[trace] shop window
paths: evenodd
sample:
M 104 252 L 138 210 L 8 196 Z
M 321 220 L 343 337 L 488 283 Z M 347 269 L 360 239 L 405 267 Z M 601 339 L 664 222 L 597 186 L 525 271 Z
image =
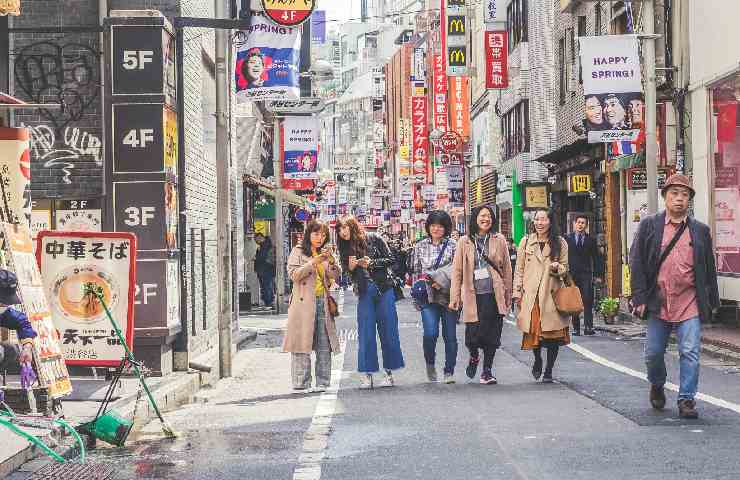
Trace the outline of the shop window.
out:
M 564 105 L 566 97 L 566 77 L 567 73 L 566 71 L 565 50 L 565 38 L 561 38 L 559 41 L 558 51 L 559 73 L 559 101 L 560 105 Z
M 715 242 L 717 257 L 717 268 L 719 273 L 740 275 L 740 73 L 712 87 L 715 140 L 714 196 Z
M 530 144 L 530 137 L 528 100 L 523 100 L 506 113 L 502 118 L 502 128 L 504 136 L 504 155 L 505 159 L 509 159 L 521 153 L 529 152 Z
M 602 35 L 602 17 L 601 4 L 597 3 L 595 7 L 595 17 L 594 36 L 598 36 Z

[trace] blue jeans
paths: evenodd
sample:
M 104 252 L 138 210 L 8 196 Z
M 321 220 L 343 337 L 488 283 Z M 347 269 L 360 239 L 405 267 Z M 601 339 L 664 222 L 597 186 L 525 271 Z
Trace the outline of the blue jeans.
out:
M 661 386 L 665 384 L 667 375 L 664 357 L 668 340 L 673 329 L 675 328 L 677 337 L 680 362 L 680 377 L 679 400 L 686 399 L 693 400 L 697 392 L 700 366 L 701 323 L 699 316 L 679 323 L 666 322 L 652 315 L 648 320 L 647 331 L 647 339 L 645 347 L 645 356 L 648 379 L 652 385 Z
M 404 361 L 401 349 L 398 326 L 398 317 L 395 302 L 395 294 L 392 288 L 381 294 L 374 282 L 368 282 L 367 291 L 360 295 L 357 308 L 358 328 L 358 372 L 373 373 L 379 371 L 377 353 L 376 330 L 380 339 L 382 352 L 384 370 L 396 370 L 404 367 Z
M 453 374 L 456 363 L 458 345 L 456 335 L 456 329 L 458 313 L 450 310 L 442 305 L 429 303 L 421 311 L 421 315 L 423 326 L 423 347 L 425 360 L 428 365 L 435 365 L 436 345 L 439 335 L 439 324 L 442 323 L 442 334 L 445 346 L 445 362 L 444 373 Z

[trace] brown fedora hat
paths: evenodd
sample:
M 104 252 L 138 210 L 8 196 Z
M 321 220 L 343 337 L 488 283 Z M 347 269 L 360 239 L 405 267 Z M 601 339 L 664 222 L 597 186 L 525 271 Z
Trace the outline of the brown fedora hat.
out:
M 691 184 L 691 180 L 685 175 L 681 174 L 672 174 L 667 180 L 661 191 L 664 197 L 668 189 L 672 186 L 681 186 L 687 188 L 690 192 L 692 199 L 696 193 Z

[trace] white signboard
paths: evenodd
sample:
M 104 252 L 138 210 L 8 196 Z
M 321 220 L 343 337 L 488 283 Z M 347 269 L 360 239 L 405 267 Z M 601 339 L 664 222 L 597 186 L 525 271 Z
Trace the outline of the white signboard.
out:
M 640 130 L 644 125 L 644 98 L 642 92 L 641 68 L 637 35 L 610 35 L 579 38 L 583 83 L 585 98 L 585 125 L 588 136 L 589 143 L 605 143 L 617 141 L 635 141 Z
M 133 311 L 135 288 L 136 242 L 134 234 L 122 232 L 107 232 L 101 233 L 44 231 L 39 233 L 38 254 L 44 290 L 49 301 L 53 320 L 62 337 L 62 351 L 67 364 L 91 366 L 118 366 L 125 354 L 124 349 L 115 334 L 103 307 L 96 297 L 84 294 L 84 284 L 93 283 L 102 289 L 106 304 L 129 346 L 133 346 Z
M 483 0 L 484 4 L 484 23 L 489 24 L 493 24 L 499 22 L 506 22 L 506 12 L 504 8 L 503 2 L 500 0 Z
M 317 167 L 318 159 L 318 146 L 320 135 L 320 127 L 318 119 L 314 117 L 303 117 L 293 116 L 285 118 L 283 125 L 283 164 L 284 168 L 282 176 L 286 179 L 318 179 Z

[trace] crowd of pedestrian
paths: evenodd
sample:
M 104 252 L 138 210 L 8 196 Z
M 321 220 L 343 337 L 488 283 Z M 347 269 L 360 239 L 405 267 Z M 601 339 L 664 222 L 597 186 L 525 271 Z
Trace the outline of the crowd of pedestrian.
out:
M 286 266 L 293 285 L 284 350 L 293 354 L 292 369 L 293 388 L 301 392 L 311 387 L 311 351 L 316 353 L 316 390 L 325 390 L 330 382 L 330 354 L 338 351 L 335 322 L 337 306 L 330 293 L 332 284 L 342 282 L 342 271 L 357 295 L 358 363 L 361 389 L 395 386 L 394 372 L 405 366 L 400 340 L 396 302 L 403 297 L 401 286 L 408 278 L 414 303 L 420 314 L 423 333 L 422 348 L 428 382 L 437 382 L 436 345 L 441 331 L 445 351 L 442 383 L 453 384 L 458 351 L 457 324 L 465 324 L 464 342 L 469 355 L 465 374 L 473 380 L 483 357 L 479 384 L 498 384 L 494 368 L 495 354 L 500 347 L 504 318 L 512 312 L 522 335 L 520 349 L 533 351 L 532 377 L 551 384 L 560 348 L 571 343 L 571 335 L 581 335 L 580 313 L 584 315 L 584 335 L 594 335 L 593 314 L 594 283 L 602 280 L 597 241 L 587 233 L 589 218 L 583 214 L 574 217 L 571 234 L 561 236 L 554 209 L 534 211 L 533 228 L 517 245 L 498 231 L 494 209 L 484 205 L 473 210 L 464 236 L 455 231 L 450 217 L 444 210 L 429 212 L 425 226 L 426 237 L 412 245 L 405 239 L 395 239 L 368 232 L 353 216 L 343 218 L 336 222 L 337 250 L 329 244 L 329 227 L 315 220 L 307 225 L 302 244 L 294 248 Z M 663 358 L 670 332 L 677 332 L 680 367 L 679 415 L 685 418 L 698 418 L 694 399 L 698 386 L 701 321 L 707 321 L 719 305 L 716 270 L 709 228 L 688 216 L 688 205 L 694 191 L 686 177 L 679 175 L 669 178 L 663 189 L 666 211 L 642 220 L 631 250 L 633 313 L 647 319 L 648 331 L 645 353 L 652 407 L 664 409 L 666 372 Z M 380 338 L 383 378 L 378 382 L 374 377 L 380 370 L 376 337 Z

